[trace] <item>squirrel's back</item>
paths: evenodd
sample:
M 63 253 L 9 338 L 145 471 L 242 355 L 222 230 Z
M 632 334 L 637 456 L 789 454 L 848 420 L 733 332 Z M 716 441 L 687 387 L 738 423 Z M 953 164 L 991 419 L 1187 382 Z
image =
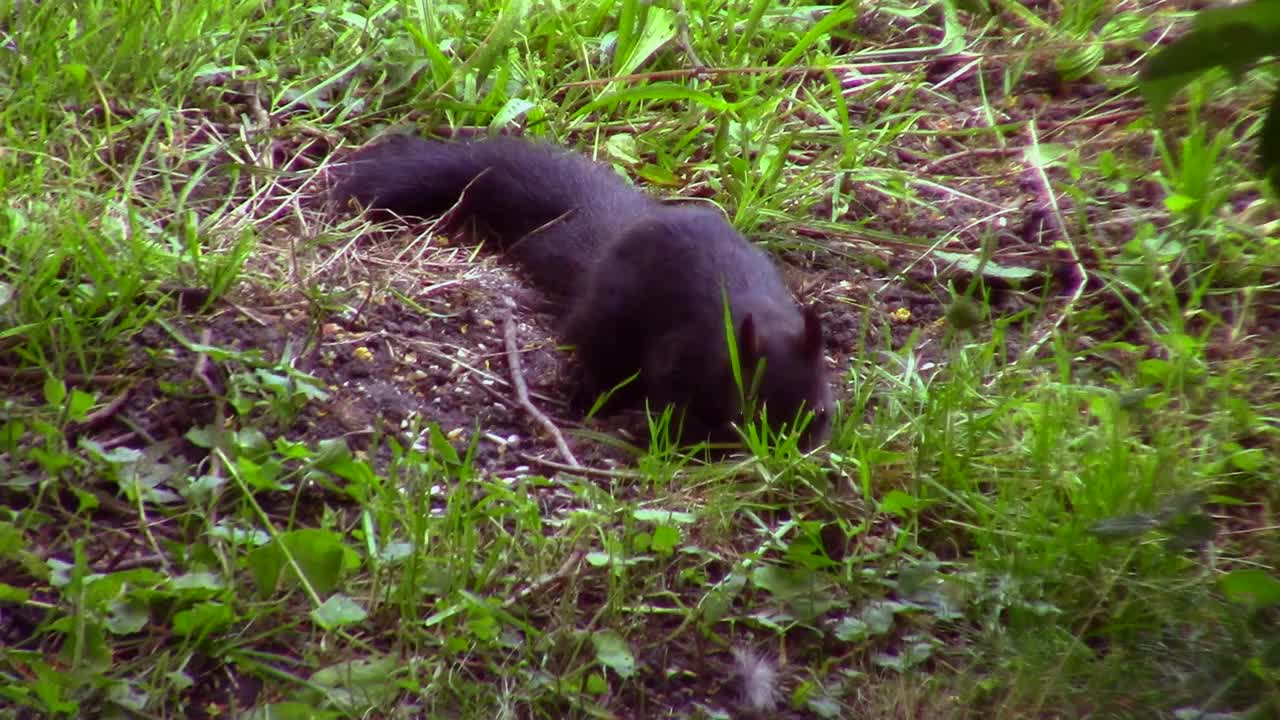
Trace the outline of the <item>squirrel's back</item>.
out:
M 460 203 L 461 216 L 481 225 L 543 290 L 565 296 L 574 294 L 576 281 L 589 269 L 601 246 L 618 228 L 652 212 L 659 203 L 631 185 L 606 165 L 550 145 L 504 137 L 465 142 L 434 141 L 407 135 L 394 135 L 362 149 L 340 169 L 334 195 L 339 202 L 357 201 L 360 205 L 407 216 L 434 217 Z

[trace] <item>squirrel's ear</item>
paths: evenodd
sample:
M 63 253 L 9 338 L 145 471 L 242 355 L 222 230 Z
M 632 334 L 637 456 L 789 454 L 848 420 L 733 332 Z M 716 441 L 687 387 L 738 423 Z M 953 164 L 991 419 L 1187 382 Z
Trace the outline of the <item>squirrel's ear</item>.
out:
M 804 308 L 804 336 L 802 348 L 807 354 L 815 355 L 821 352 L 823 345 L 823 333 L 822 324 L 816 307 L 811 305 Z
M 743 319 L 737 331 L 737 341 L 745 356 L 753 361 L 762 355 L 761 342 L 753 315 L 748 312 Z

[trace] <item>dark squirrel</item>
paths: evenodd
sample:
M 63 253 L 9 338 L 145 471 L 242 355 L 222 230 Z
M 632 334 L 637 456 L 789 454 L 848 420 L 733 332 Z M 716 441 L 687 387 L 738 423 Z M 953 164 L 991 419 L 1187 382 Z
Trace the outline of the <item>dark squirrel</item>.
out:
M 575 346 L 583 374 L 577 405 L 587 404 L 638 373 L 636 380 L 613 392 L 606 409 L 647 402 L 656 410 L 673 404 L 683 440 L 726 440 L 734 437 L 730 423 L 742 419 L 742 396 L 732 374 L 724 314 L 726 300 L 731 314 L 744 389 L 775 430 L 812 413 L 801 441 L 807 447 L 821 442 L 829 433 L 832 399 L 823 357 L 823 330 L 815 309 L 798 307 L 768 256 L 735 231 L 715 207 L 665 204 L 631 186 L 609 167 L 553 146 L 508 137 L 454 143 L 397 135 L 358 150 L 338 171 L 334 199 L 404 216 L 434 217 L 457 205 L 456 216 L 475 221 L 561 310 L 563 340 Z

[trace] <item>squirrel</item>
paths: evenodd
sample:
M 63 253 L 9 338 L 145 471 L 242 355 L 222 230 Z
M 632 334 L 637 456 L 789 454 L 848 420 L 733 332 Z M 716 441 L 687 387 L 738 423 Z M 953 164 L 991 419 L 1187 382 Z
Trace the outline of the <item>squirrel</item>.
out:
M 732 423 L 743 420 L 744 406 L 763 410 L 771 428 L 803 426 L 801 444 L 807 449 L 827 439 L 833 402 L 823 357 L 823 328 L 815 308 L 799 308 L 769 257 L 735 230 L 718 209 L 690 204 L 665 204 L 629 184 L 610 167 L 553 145 L 507 137 L 455 142 L 431 140 L 409 135 L 394 135 L 358 150 L 338 168 L 332 196 L 337 202 L 402 216 L 435 217 L 454 207 L 454 216 L 475 222 L 559 309 L 560 336 L 575 349 L 582 375 L 574 405 L 582 409 L 607 392 L 606 411 L 647 401 L 653 409 L 675 406 L 680 441 L 733 441 Z M 742 388 L 733 376 L 725 315 L 726 303 L 733 325 Z

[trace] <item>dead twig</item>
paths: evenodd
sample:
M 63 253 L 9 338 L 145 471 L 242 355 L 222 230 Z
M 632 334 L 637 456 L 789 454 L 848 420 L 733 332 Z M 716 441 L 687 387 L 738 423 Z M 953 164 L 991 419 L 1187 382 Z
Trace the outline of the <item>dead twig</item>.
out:
M 937 174 L 946 165 L 956 160 L 968 157 L 988 158 L 993 157 L 1004 157 L 1021 154 L 1026 150 L 1022 147 L 999 147 L 997 148 L 974 148 L 953 153 L 937 158 L 924 167 L 921 172 L 927 175 Z
M 613 470 L 579 465 L 575 466 L 536 456 L 529 453 L 517 452 L 516 456 L 524 461 L 558 471 L 619 480 L 638 480 L 644 477 L 643 473 L 624 470 Z
M 425 341 L 395 336 L 395 339 L 411 347 L 414 351 L 434 358 L 442 363 L 447 368 L 455 365 L 466 370 L 476 378 L 480 378 L 475 385 L 501 403 L 508 404 L 512 398 L 480 380 L 487 380 L 495 384 L 506 387 L 511 385 L 510 381 L 480 368 L 457 357 L 434 349 Z M 539 395 L 546 400 L 552 399 Z M 386 334 L 383 330 L 378 335 Z
M 1134 109 L 1114 111 L 1097 115 L 1080 117 L 1046 125 L 1040 129 L 1046 137 L 1051 137 L 1073 126 L 1086 126 L 1091 127 L 1101 125 L 1126 123 L 1144 115 L 1147 111 L 1145 107 L 1139 107 Z
M 1065 303 L 1058 310 L 1058 314 L 1050 326 L 1026 347 L 1020 356 L 1020 360 L 1025 360 L 1034 356 L 1039 350 L 1059 329 L 1071 313 L 1082 296 L 1089 279 L 1089 275 L 1076 247 L 1070 237 L 1055 194 L 1043 165 L 1033 163 L 1033 177 L 1036 179 L 1043 203 L 1052 211 L 1047 215 L 1052 218 L 1056 226 L 1057 234 L 1064 240 L 1063 245 L 1070 257 L 1069 261 L 1074 271 L 1076 283 Z M 1029 124 L 1030 146 L 1035 147 L 1039 142 L 1034 124 Z
M 567 577 L 576 570 L 577 565 L 585 555 L 585 551 L 579 548 L 570 553 L 555 572 L 542 576 L 504 602 L 503 607 L 508 609 L 530 595 L 543 590 Z
M 220 451 L 223 447 L 223 432 L 225 428 L 225 400 L 216 377 L 218 371 L 203 350 L 197 357 L 193 367 L 192 374 L 208 391 L 215 408 L 215 415 L 211 428 L 214 439 L 214 446 L 210 455 L 210 469 L 208 475 L 219 478 L 222 472 Z M 211 344 L 211 331 L 207 327 L 202 331 L 201 345 L 208 348 Z
M 515 303 L 510 297 L 504 297 L 504 339 L 510 372 L 517 399 L 522 408 L 551 435 L 561 455 L 567 463 L 575 468 L 582 467 L 567 445 L 558 427 L 532 403 L 524 380 L 519 349 L 517 344 L 514 315 Z
M 73 424 L 71 428 L 71 434 L 81 434 L 99 425 L 117 413 L 127 400 L 134 387 L 129 386 L 103 407 L 87 416 L 82 420 Z
M 678 17 L 678 42 L 694 70 L 706 67 L 706 65 L 695 51 L 690 35 L 688 16 L 683 2 L 677 2 L 675 6 Z
M 79 384 L 112 384 L 129 382 L 135 379 L 127 375 L 111 374 L 87 374 L 68 372 L 60 374 L 60 378 L 69 382 Z M 17 368 L 10 366 L 0 366 L 0 378 L 16 380 L 42 380 L 51 374 L 40 368 Z

